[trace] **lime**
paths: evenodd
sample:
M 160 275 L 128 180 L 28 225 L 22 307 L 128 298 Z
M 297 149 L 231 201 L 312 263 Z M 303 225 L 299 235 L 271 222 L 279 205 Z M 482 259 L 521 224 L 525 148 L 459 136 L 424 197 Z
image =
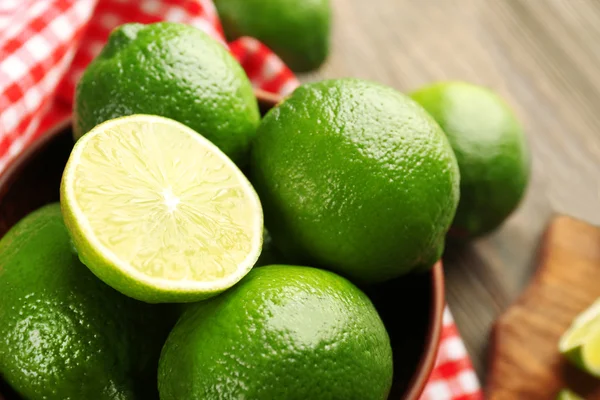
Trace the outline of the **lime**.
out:
M 392 377 L 392 354 L 389 339 L 383 324 L 371 302 L 360 290 L 343 278 L 330 272 L 314 268 L 274 265 L 254 269 L 238 284 L 223 294 L 212 299 L 189 306 L 167 339 L 160 358 L 158 377 L 161 400 L 198 399 L 208 400 L 229 399 L 272 399 L 303 400 L 308 399 L 385 400 L 390 389 Z
M 573 320 L 572 325 L 574 327 L 578 327 L 588 323 L 598 318 L 600 314 L 600 297 L 594 303 L 581 313 Z
M 328 56 L 331 13 L 329 0 L 215 0 L 215 4 L 220 15 L 224 30 L 228 38 L 232 40 L 242 36 L 250 36 L 259 39 L 279 55 L 286 64 L 296 71 L 303 72 L 318 68 Z
M 559 351 L 570 361 L 575 365 L 593 376 L 600 377 L 600 299 L 577 317 L 569 328 L 562 336 L 559 343 Z
M 242 68 L 222 45 L 198 29 L 182 24 L 164 22 L 148 25 L 126 23 L 112 32 L 105 47 L 97 58 L 89 64 L 77 86 L 74 103 L 74 131 L 76 139 L 100 123 L 117 117 L 141 113 L 165 116 L 183 123 L 201 134 L 214 143 L 240 166 L 246 163 L 250 144 L 260 119 L 257 103 L 251 85 Z
M 556 400 L 583 400 L 583 398 L 582 398 L 576 394 L 566 389 L 562 389 L 559 393 L 556 398 Z
M 119 118 L 100 124 L 77 142 L 66 165 L 61 186 L 61 204 L 66 223 L 82 261 L 102 280 L 128 296 L 148 302 L 183 302 L 199 300 L 216 294 L 232 286 L 248 272 L 259 257 L 262 239 L 263 221 L 260 202 L 248 180 L 229 158 L 205 138 L 178 122 L 158 116 L 135 115 Z
M 412 97 L 428 111 L 446 133 L 457 158 L 461 176 L 460 189 L 460 201 L 450 233 L 455 238 L 470 238 L 485 234 L 498 227 L 515 209 L 523 196 L 529 179 L 530 163 L 530 156 L 523 129 L 512 111 L 500 97 L 486 88 L 462 82 L 444 82 L 427 86 L 413 93 Z
M 144 304 L 122 295 L 99 280 L 79 261 L 70 241 L 58 203 L 39 209 L 23 219 L 0 240 L 0 376 L 24 398 L 55 400 L 73 399 L 126 400 L 159 398 L 156 383 L 156 370 L 161 347 L 174 321 L 170 307 Z
M 445 136 L 433 119 L 414 101 L 393 89 L 371 82 L 355 79 L 338 79 L 304 85 L 267 114 L 258 129 L 252 152 L 252 180 L 264 206 L 266 224 L 278 249 L 293 263 L 325 267 L 357 280 L 368 282 L 383 281 L 406 273 L 418 266 L 432 266 L 441 254 L 445 235 L 454 215 L 458 201 L 459 175 L 455 157 Z

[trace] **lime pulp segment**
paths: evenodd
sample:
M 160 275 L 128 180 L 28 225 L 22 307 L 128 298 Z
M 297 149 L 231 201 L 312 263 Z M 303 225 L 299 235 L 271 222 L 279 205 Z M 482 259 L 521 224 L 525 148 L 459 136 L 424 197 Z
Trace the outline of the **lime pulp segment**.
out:
M 597 299 L 595 303 L 575 318 L 568 330 L 562 336 L 559 343 L 559 349 L 561 353 L 574 364 L 590 374 L 594 376 L 600 376 L 600 303 Z
M 63 176 L 63 209 L 73 217 L 68 218 L 76 247 L 90 268 L 100 277 L 108 264 L 142 285 L 154 286 L 171 291 L 210 291 L 221 286 L 229 287 L 247 273 L 259 256 L 262 238 L 262 212 L 258 198 L 247 179 L 225 155 L 206 139 L 180 123 L 161 117 L 138 115 L 111 120 L 93 129 L 76 144 Z

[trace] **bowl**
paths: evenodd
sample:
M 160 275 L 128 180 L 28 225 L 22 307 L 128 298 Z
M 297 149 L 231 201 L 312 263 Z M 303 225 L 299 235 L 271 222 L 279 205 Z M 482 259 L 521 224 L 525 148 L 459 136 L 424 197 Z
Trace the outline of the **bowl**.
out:
M 423 390 L 434 365 L 440 338 L 444 303 L 444 282 L 442 266 L 439 261 L 429 273 L 404 277 L 382 284 L 363 288 L 370 297 L 377 308 L 385 324 L 390 336 L 394 357 L 394 380 L 389 400 L 417 400 Z M 39 140 L 18 156 L 0 175 L 0 238 L 4 235 L 13 225 L 30 212 L 46 204 L 58 201 L 61 175 L 73 145 L 70 120 L 65 120 L 42 136 Z M 282 99 L 278 96 L 257 90 L 256 95 L 263 114 Z M 0 382 L 0 400 L 14 400 L 20 398 L 4 383 Z

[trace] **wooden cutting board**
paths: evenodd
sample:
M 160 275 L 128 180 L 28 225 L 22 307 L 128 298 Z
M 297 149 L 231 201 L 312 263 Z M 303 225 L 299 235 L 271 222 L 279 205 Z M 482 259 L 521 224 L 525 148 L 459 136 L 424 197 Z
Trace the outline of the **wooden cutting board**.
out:
M 558 341 L 575 316 L 585 309 L 600 296 L 600 229 L 575 219 L 560 216 L 554 219 L 548 227 L 539 250 L 537 271 L 531 283 L 521 296 L 497 321 L 493 329 L 490 350 L 487 398 L 494 400 L 553 400 L 561 388 L 568 387 L 587 399 L 600 399 L 600 380 L 593 379 L 566 362 L 558 352 Z

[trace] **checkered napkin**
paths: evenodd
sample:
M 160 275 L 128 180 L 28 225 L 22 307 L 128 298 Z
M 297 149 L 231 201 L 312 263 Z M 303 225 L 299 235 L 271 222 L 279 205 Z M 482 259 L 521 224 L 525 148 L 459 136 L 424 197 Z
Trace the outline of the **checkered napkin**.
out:
M 212 0 L 0 0 L 0 172 L 24 149 L 39 138 L 46 130 L 70 115 L 74 88 L 86 65 L 98 54 L 112 29 L 125 22 L 151 23 L 163 20 L 181 22 L 196 26 L 224 44 L 242 65 L 254 86 L 273 93 L 288 94 L 299 84 L 296 78 L 277 56 L 255 39 L 246 37 L 227 44 Z M 420 400 L 474 400 L 483 398 L 469 359 L 449 311 L 446 308 L 441 342 L 435 368 Z

